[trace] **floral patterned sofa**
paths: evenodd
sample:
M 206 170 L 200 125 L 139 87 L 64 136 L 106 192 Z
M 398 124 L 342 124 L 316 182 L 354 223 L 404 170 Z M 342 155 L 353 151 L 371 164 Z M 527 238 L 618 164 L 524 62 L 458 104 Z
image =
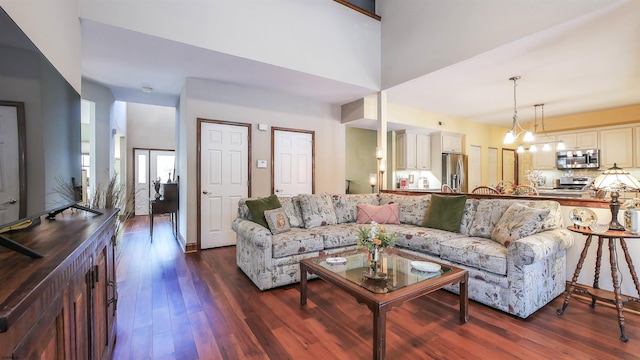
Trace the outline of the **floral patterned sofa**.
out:
M 469 298 L 513 315 L 525 318 L 565 291 L 566 273 L 566 249 L 573 245 L 573 236 L 562 225 L 560 205 L 556 201 L 503 198 L 468 198 L 465 203 L 458 233 L 421 226 L 432 195 L 406 195 L 383 193 L 377 194 L 298 195 L 292 198 L 279 198 L 282 208 L 289 219 L 291 230 L 273 235 L 269 229 L 252 221 L 245 199 L 239 200 L 238 215 L 231 226 L 237 234 L 236 254 L 238 267 L 262 290 L 300 282 L 299 263 L 301 259 L 355 249 L 358 230 L 367 225 L 355 223 L 358 216 L 358 204 L 382 205 L 398 203 L 398 216 L 400 224 L 385 224 L 387 231 L 396 232 L 396 247 L 417 255 L 469 270 Z M 510 212 L 514 203 L 526 206 L 522 208 L 543 210 L 543 221 L 535 220 L 539 229 L 535 233 L 504 244 L 491 239 L 498 225 L 505 227 L 503 215 L 510 220 L 508 231 L 514 231 L 512 223 L 521 221 L 524 213 L 514 216 Z M 457 293 L 457 285 L 450 285 L 447 289 Z

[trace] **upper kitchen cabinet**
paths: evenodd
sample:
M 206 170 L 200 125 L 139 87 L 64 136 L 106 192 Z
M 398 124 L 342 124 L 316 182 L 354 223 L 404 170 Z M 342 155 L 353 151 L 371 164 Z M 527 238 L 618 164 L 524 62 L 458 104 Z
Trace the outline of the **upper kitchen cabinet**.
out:
M 543 151 L 539 150 L 532 154 L 532 165 L 534 170 L 550 170 L 556 168 L 556 154 L 555 150 L 549 151 Z
M 590 132 L 569 133 L 563 134 L 558 134 L 555 139 L 564 143 L 566 150 L 583 149 L 589 149 L 598 148 L 598 131 L 588 131 Z
M 396 170 L 428 170 L 431 168 L 430 163 L 430 139 L 429 135 L 413 133 L 407 132 L 403 130 L 398 132 L 396 136 Z
M 624 168 L 633 167 L 633 128 L 616 128 L 618 129 L 600 130 L 600 137 L 599 145 L 600 151 L 600 164 L 601 168 L 606 168 L 613 167 L 614 163 L 619 167 Z
M 633 142 L 634 146 L 633 148 L 634 160 L 634 167 L 640 167 L 640 127 L 634 127 L 633 130 L 634 130 L 633 134 L 634 138 Z
M 441 147 L 441 152 L 446 153 L 463 153 L 463 134 L 439 132 L 441 133 L 432 134 L 432 141 L 435 139 L 436 142 L 440 141 Z

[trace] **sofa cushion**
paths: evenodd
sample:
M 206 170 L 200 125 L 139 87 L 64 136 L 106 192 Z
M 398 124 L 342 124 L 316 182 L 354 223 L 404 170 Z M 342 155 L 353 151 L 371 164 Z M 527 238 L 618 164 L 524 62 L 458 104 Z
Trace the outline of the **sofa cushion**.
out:
M 290 225 L 291 227 L 300 228 L 304 228 L 304 221 L 302 217 L 302 213 L 300 207 L 298 195 L 293 197 L 279 197 L 279 200 L 283 208 L 289 219 Z
M 283 208 L 277 208 L 279 209 L 267 210 L 264 213 L 268 226 L 268 227 L 272 234 L 276 234 L 288 231 L 291 229 L 288 217 Z
M 305 228 L 307 229 L 325 225 L 333 225 L 337 223 L 332 201 L 331 197 L 327 193 L 321 194 L 303 194 L 298 196 Z
M 465 207 L 466 201 L 466 195 L 443 195 L 433 194 L 431 198 L 431 203 L 426 212 L 422 225 L 426 227 L 444 230 L 446 231 L 457 232 L 460 230 L 460 224 Z
M 357 205 L 362 204 L 379 205 L 379 199 L 377 194 L 338 194 L 336 195 L 332 195 L 332 200 L 334 209 L 336 216 L 336 220 L 338 224 L 344 223 L 355 222 L 357 218 L 358 212 Z
M 267 228 L 269 227 L 264 214 L 265 211 L 275 209 L 282 207 L 276 195 L 272 195 L 268 197 L 248 200 L 247 199 L 245 203 L 251 213 L 252 221 L 261 225 Z
M 479 238 L 475 237 L 460 237 L 440 242 L 440 254 L 441 258 L 457 263 L 465 264 L 465 265 L 488 271 L 497 274 L 506 275 L 507 269 L 507 248 L 504 246 L 490 239 Z
M 467 199 L 460 224 L 460 228 L 459 232 L 465 235 L 469 235 L 469 231 L 472 223 L 475 216 L 479 201 L 478 199 Z
M 296 228 L 292 228 L 291 231 L 278 234 L 272 236 L 272 250 L 274 258 L 279 258 L 299 254 L 323 250 L 324 246 L 322 237 L 323 236 L 312 230 Z
M 356 245 L 358 232 L 359 228 L 363 226 L 362 224 L 358 224 L 354 222 L 346 223 L 329 226 L 323 226 L 312 229 L 317 233 L 322 236 L 322 239 L 325 249 L 330 249 Z
M 493 229 L 509 206 L 518 200 L 484 199 L 479 202 L 476 212 L 469 231 L 470 236 L 489 238 Z
M 367 224 L 374 222 L 381 224 L 400 224 L 399 217 L 399 204 L 395 203 L 381 205 L 357 204 L 358 214 L 356 222 L 360 224 Z
M 519 239 L 536 233 L 540 231 L 542 227 L 542 223 L 549 213 L 550 209 L 538 209 L 529 207 L 518 203 L 514 203 L 507 209 L 492 231 L 491 235 L 491 239 L 498 242 L 506 247 L 512 242 Z
M 382 193 L 380 196 L 380 205 L 392 203 L 399 203 L 399 221 L 403 224 L 421 225 L 424 219 L 425 212 L 429 205 L 431 196 L 430 194 L 426 195 L 402 195 L 390 193 Z
M 404 248 L 422 253 L 440 255 L 440 244 L 444 241 L 463 236 L 462 234 L 436 229 L 426 228 L 421 226 L 409 225 L 386 225 L 385 227 L 387 231 L 396 233 L 396 247 Z

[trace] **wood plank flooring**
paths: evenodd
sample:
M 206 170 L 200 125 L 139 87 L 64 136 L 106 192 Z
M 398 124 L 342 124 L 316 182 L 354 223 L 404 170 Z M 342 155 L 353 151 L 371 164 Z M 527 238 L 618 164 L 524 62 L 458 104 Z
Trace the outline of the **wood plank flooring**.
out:
M 124 236 L 122 254 L 117 269 L 119 299 L 117 340 L 113 359 L 372 359 L 372 316 L 368 309 L 350 297 L 321 280 L 309 281 L 308 306 L 300 308 L 298 285 L 293 285 L 262 292 L 236 267 L 234 247 L 219 248 L 186 255 L 181 252 L 172 234 L 168 218 L 156 217 L 153 243 L 149 238 L 148 217 L 138 216 L 128 223 Z M 585 300 L 574 297 L 563 317 L 555 313 L 562 303 L 562 296 L 523 321 L 470 300 L 469 323 L 461 325 L 458 320 L 458 297 L 443 290 L 409 302 L 388 314 L 387 321 L 387 359 L 640 359 L 640 314 L 625 310 L 627 344 L 620 341 L 616 310 L 604 304 L 592 309 Z

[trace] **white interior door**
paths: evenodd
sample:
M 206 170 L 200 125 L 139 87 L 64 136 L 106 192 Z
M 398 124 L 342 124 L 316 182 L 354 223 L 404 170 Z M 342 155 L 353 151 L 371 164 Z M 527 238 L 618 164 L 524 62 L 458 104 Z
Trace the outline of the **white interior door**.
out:
M 248 152 L 249 144 L 248 127 L 214 123 L 201 122 L 200 154 L 201 178 L 200 241 L 202 249 L 236 244 L 236 234 L 231 228 L 231 224 L 237 213 L 238 200 L 248 196 Z
M 515 164 L 516 166 L 515 150 L 509 149 L 502 149 L 503 163 L 502 167 L 503 175 L 502 180 L 512 182 L 510 183 L 517 184 Z
M 168 180 L 174 181 L 175 163 L 175 151 L 171 150 L 134 149 L 135 162 L 135 173 L 134 177 L 135 185 L 135 215 L 149 215 L 149 210 L 150 198 L 156 195 L 153 186 L 153 181 L 158 181 L 165 184 Z
M 274 161 L 273 165 L 274 169 L 274 192 L 279 196 L 293 196 L 299 194 L 310 194 L 313 190 L 313 133 L 285 131 L 281 130 L 274 130 L 274 142 L 273 146 L 274 156 Z
M 19 164 L 18 123 L 16 106 L 0 106 L 0 223 L 6 223 L 19 219 L 20 191 L 19 190 Z
M 149 169 L 149 149 L 134 149 L 134 158 L 135 169 L 134 173 L 135 191 L 135 215 L 148 215 L 149 213 L 150 184 L 151 184 Z
M 495 186 L 499 183 L 498 176 L 498 152 L 497 148 L 489 147 L 488 150 L 488 184 L 491 186 Z

